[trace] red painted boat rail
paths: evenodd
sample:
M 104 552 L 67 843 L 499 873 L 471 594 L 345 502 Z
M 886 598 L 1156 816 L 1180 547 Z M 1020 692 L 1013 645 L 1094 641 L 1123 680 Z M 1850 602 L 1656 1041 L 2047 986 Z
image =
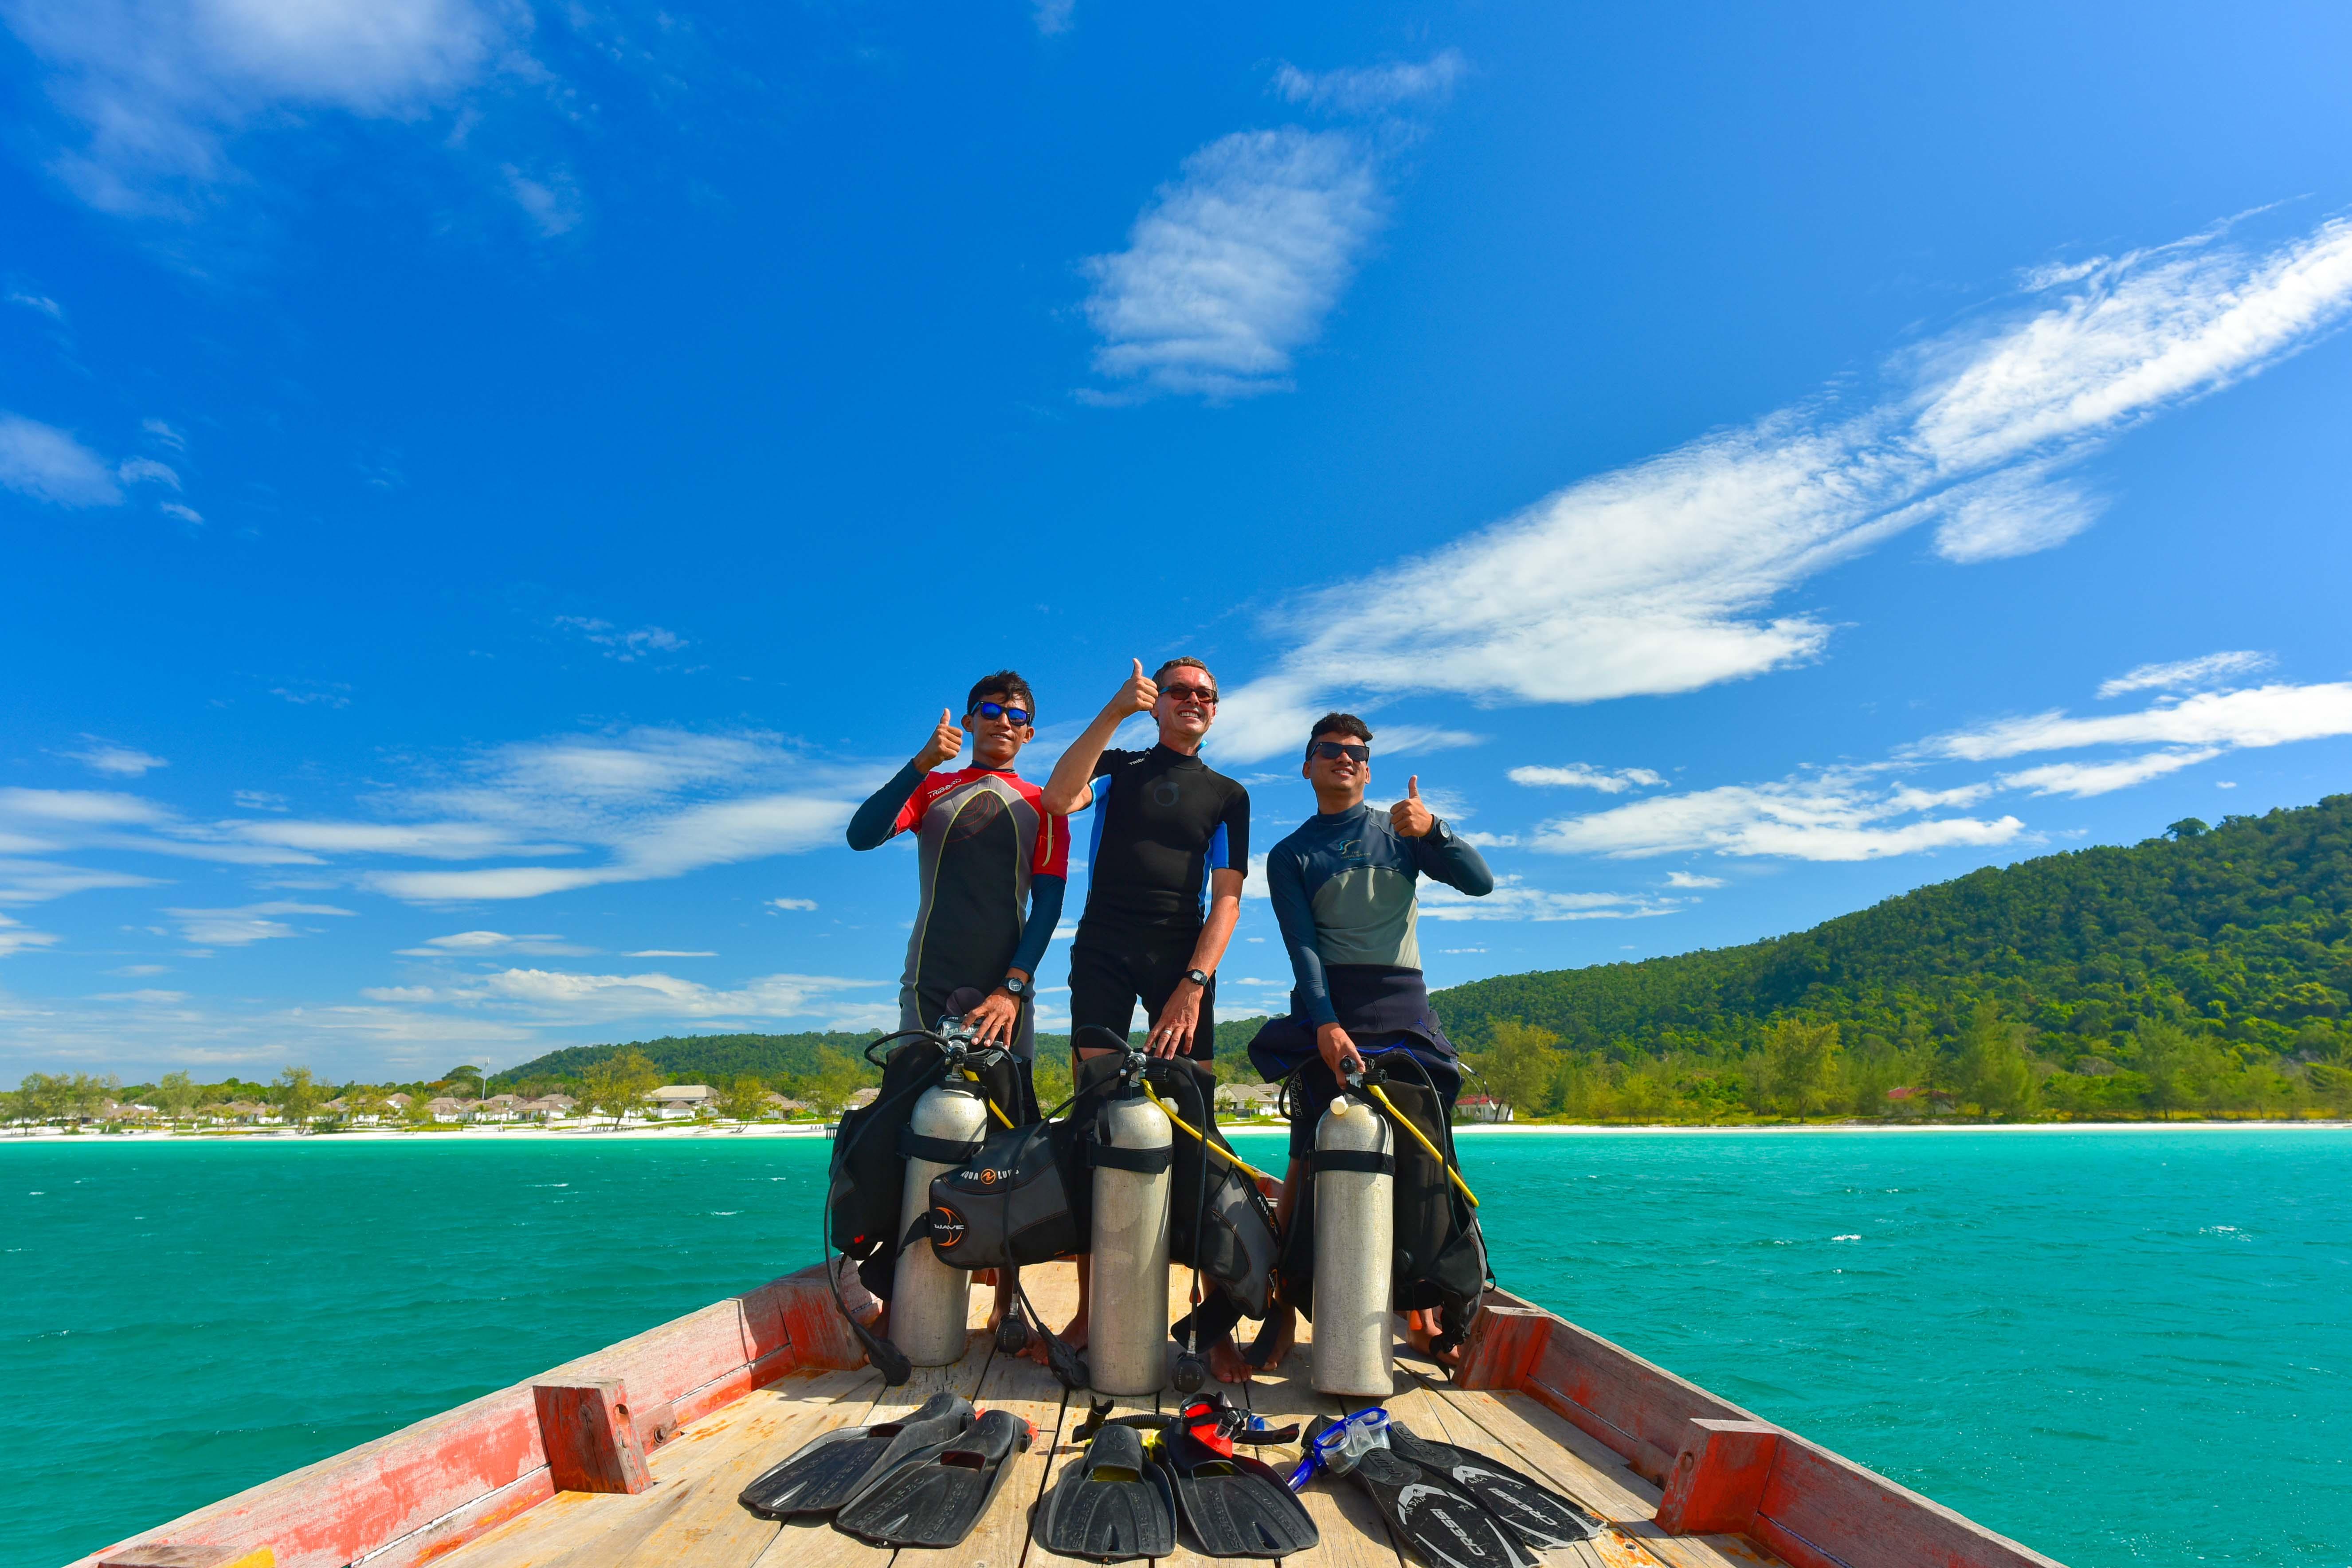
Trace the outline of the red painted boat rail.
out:
M 864 1354 L 837 1316 L 820 1266 L 809 1268 L 195 1511 L 80 1561 L 76 1568 L 419 1568 L 563 1490 L 637 1491 L 646 1484 L 646 1458 L 683 1425 L 793 1372 L 862 1365 Z M 1462 1386 L 1524 1393 L 1604 1445 L 1664 1490 L 1656 1522 L 1667 1534 L 1745 1534 L 1794 1568 L 2061 1568 L 2057 1563 L 1517 1298 L 1495 1291 L 1465 1345 Z
M 1664 1489 L 1656 1521 L 1668 1534 L 1734 1533 L 1748 1536 L 1794 1568 L 2061 1568 L 2053 1560 L 2007 1539 L 1931 1500 L 1724 1400 L 1589 1331 L 1502 1291 L 1491 1292 L 1465 1348 L 1462 1386 L 1524 1393 L 1620 1455 L 1634 1471 Z
M 797 1370 L 857 1366 L 864 1355 L 837 1316 L 820 1266 L 726 1300 L 551 1371 L 226 1499 L 79 1561 L 78 1568 L 413 1568 L 451 1551 L 564 1489 L 634 1491 L 644 1486 L 644 1458 L 680 1426 Z

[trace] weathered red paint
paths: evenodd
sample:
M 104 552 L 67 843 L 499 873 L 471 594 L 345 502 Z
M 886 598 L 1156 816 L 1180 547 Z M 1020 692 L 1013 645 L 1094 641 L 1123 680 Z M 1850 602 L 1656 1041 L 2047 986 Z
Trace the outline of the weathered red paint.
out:
M 553 1370 L 202 1509 L 80 1561 L 72 1568 L 92 1568 L 129 1550 L 167 1545 L 275 1551 L 277 1568 L 337 1568 L 368 1555 L 371 1568 L 413 1568 L 463 1544 L 554 1493 L 532 1384 L 614 1378 L 627 1384 L 640 1447 L 664 1424 L 676 1427 L 793 1372 L 856 1366 L 864 1359 L 836 1317 L 822 1270 L 812 1267 Z
M 541 1381 L 532 1389 L 552 1487 L 557 1490 L 634 1494 L 645 1490 L 652 1482 L 624 1382 L 615 1379 L 587 1379 L 572 1381 Z
M 1670 1472 L 1654 1518 L 1661 1528 L 1673 1534 L 1754 1533 L 1756 1520 L 1780 1446 L 1780 1430 L 1763 1423 L 1700 1419 L 1690 1423 L 1691 1431 Z
M 1903 1564 L 1909 1568 L 2061 1568 L 2054 1560 L 1997 1534 L 1936 1502 L 1811 1443 L 1785 1434 L 1759 1510 L 1753 1537 L 1795 1568 L 1870 1568 L 1875 1564 Z

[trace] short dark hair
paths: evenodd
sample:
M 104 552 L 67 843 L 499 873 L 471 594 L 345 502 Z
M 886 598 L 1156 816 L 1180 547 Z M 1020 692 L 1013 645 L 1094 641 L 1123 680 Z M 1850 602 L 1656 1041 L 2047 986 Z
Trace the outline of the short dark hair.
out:
M 1199 669 L 1205 675 L 1213 675 L 1200 658 L 1189 656 L 1180 656 L 1167 660 L 1156 670 L 1152 679 L 1156 684 L 1165 680 L 1170 671 L 1181 668 L 1191 668 Z
M 1306 748 L 1306 757 L 1311 761 L 1315 742 L 1325 734 L 1338 733 L 1350 735 L 1369 745 L 1374 735 L 1363 720 L 1351 713 L 1334 711 L 1326 714 L 1312 726 Z
M 982 678 L 972 686 L 967 699 L 966 715 L 977 710 L 983 699 L 992 694 L 1024 700 L 1034 720 L 1035 710 L 1035 700 L 1030 686 L 1018 672 L 1011 669 L 1003 669 Z

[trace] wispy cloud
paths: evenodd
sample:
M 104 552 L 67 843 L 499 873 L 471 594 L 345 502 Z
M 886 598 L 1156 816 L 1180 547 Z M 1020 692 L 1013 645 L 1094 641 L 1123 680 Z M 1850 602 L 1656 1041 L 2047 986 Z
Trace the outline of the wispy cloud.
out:
M 1032 0 L 1032 16 L 1036 29 L 1042 35 L 1052 37 L 1068 32 L 1074 25 L 1075 0 Z
M 2010 815 L 1990 819 L 1937 813 L 1974 804 L 1990 792 L 1985 785 L 1958 791 L 1927 792 L 1888 783 L 1874 771 L 1826 770 L 1761 784 L 1725 786 L 1643 801 L 1544 825 L 1532 842 L 1538 849 L 1623 859 L 1698 850 L 1736 857 L 1769 857 L 1831 862 L 1868 860 L 1951 847 L 1981 847 L 2009 843 L 2023 832 L 2024 824 Z
M 1351 115 L 1372 114 L 1415 107 L 1443 105 L 1469 68 L 1465 58 L 1456 49 L 1445 49 L 1426 61 L 1309 73 L 1286 62 L 1277 69 L 1272 89 L 1290 102 Z
M 2190 689 L 2228 683 L 2237 677 L 2257 673 L 2271 667 L 2274 661 L 2270 654 L 2248 650 L 2222 651 L 2186 660 L 2143 665 L 2102 683 L 2095 693 L 2102 700 L 2138 690 Z
M 139 777 L 149 772 L 169 766 L 166 760 L 132 748 L 113 743 L 93 735 L 85 734 L 80 738 L 89 743 L 87 749 L 61 753 L 100 774 L 126 777 Z
M 289 938 L 305 933 L 276 916 L 314 916 L 352 917 L 355 911 L 331 906 L 275 900 L 230 909 L 173 908 L 163 910 L 179 924 L 182 936 L 190 942 L 203 947 L 242 946 L 263 941 Z
M 886 984 L 833 977 L 780 973 L 752 979 L 732 988 L 716 988 L 655 971 L 625 975 L 510 968 L 451 986 L 382 988 L 362 993 L 371 1000 L 486 1008 L 548 1023 L 591 1023 L 609 1019 L 654 1017 L 701 1022 L 714 1019 L 772 1020 L 821 1013 L 844 993 Z
M 818 906 L 814 900 L 786 896 L 767 900 L 767 907 L 782 911 L 814 911 Z
M 105 460 L 64 430 L 13 414 L 0 414 L 0 486 L 47 503 L 77 509 L 120 504 L 124 498 L 114 473 Z
M 0 957 L 11 956 L 18 952 L 56 944 L 60 939 L 58 935 L 28 928 L 5 915 L 0 915 Z
M 1528 887 L 1518 875 L 1497 876 L 1493 891 L 1476 899 L 1440 883 L 1424 880 L 1418 889 L 1418 907 L 1421 919 L 1445 921 L 1488 921 L 1549 922 L 1589 920 L 1644 918 L 1673 913 L 1682 907 L 1682 900 L 1644 895 L 1600 892 L 1557 892 Z
M 427 939 L 420 947 L 398 950 L 401 956 L 443 959 L 471 957 L 509 952 L 545 956 L 583 955 L 595 950 L 568 943 L 557 933 L 509 934 L 488 930 L 476 930 Z
M 82 145 L 60 150 L 52 166 L 90 205 L 119 214 L 184 213 L 200 189 L 232 175 L 225 142 L 240 130 L 257 123 L 282 123 L 306 110 L 333 110 L 370 118 L 409 118 L 472 83 L 529 28 L 528 9 L 503 0 L 312 0 L 299 5 L 204 4 L 194 0 L 8 0 L 0 16 L 47 68 L 50 97 L 88 132 Z
M 1666 780 L 1652 770 L 1638 768 L 1607 771 L 1580 763 L 1558 766 L 1522 766 L 1508 770 L 1507 778 L 1521 785 L 1588 788 L 1614 795 L 1633 789 L 1662 786 Z
M 604 649 L 605 657 L 623 662 L 633 662 L 659 654 L 677 653 L 691 646 L 686 639 L 658 626 L 648 626 L 626 631 L 601 619 L 566 616 L 555 617 L 553 624 Z
M 2218 747 L 2189 751 L 2154 752 L 2108 763 L 2055 763 L 2000 776 L 2003 787 L 2027 790 L 2041 795 L 2061 795 L 2084 799 L 2137 785 L 2221 755 Z
M 1665 886 L 1675 889 L 1702 889 L 1720 888 L 1726 884 L 1724 879 L 1675 870 L 1667 875 Z
M 2174 405 L 2231 385 L 2317 340 L 2352 308 L 2352 223 L 2331 219 L 2303 237 L 2261 251 L 2205 236 L 2105 263 L 2013 312 L 1994 314 L 1895 360 L 1877 400 L 1859 409 L 1828 396 L 1627 468 L 1579 482 L 1458 544 L 1345 586 L 1347 615 L 1318 614 L 1321 600 L 1285 606 L 1280 625 L 1327 628 L 1288 649 L 1271 674 L 1228 689 L 1218 731 L 1222 754 L 1244 763 L 1285 749 L 1322 702 L 1345 692 L 1450 691 L 1483 701 L 1577 702 L 1686 691 L 1820 657 L 1832 627 L 1803 613 L 1774 614 L 1773 604 L 1795 585 L 1906 531 L 1932 524 L 1947 558 L 1974 562 L 2053 544 L 2089 518 L 2090 500 L 2064 473 L 2121 432 Z
M 1177 180 L 1160 188 L 1131 229 L 1127 249 L 1083 263 L 1095 286 L 1084 310 L 1102 342 L 1093 359 L 1097 371 L 1114 381 L 1167 392 L 1231 398 L 1285 389 L 1295 353 L 1312 341 L 1351 279 L 1363 248 L 1385 220 L 1386 204 L 1370 148 L 1351 133 L 1286 128 L 1234 133 L 1204 147 L 1186 161 Z
M 557 171 L 537 179 L 528 175 L 513 164 L 505 164 L 500 167 L 511 195 L 543 237 L 556 237 L 576 227 L 583 216 L 583 207 L 577 184 L 566 172 Z
M 57 322 L 63 323 L 65 311 L 54 299 L 23 290 L 12 290 L 7 297 L 9 302 L 35 311 Z
M 2038 752 L 2134 744 L 2231 748 L 2263 747 L 2352 733 L 2352 683 L 2279 684 L 2234 690 L 2200 693 L 2134 712 L 2078 719 L 2059 710 L 1998 721 L 1931 738 L 1919 748 L 1926 754 L 1974 762 Z

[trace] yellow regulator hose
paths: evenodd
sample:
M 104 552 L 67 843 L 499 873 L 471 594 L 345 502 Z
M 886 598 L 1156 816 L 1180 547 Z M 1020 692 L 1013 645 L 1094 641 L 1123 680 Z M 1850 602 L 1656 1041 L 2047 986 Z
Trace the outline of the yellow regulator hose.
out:
M 1392 1118 L 1439 1163 L 1454 1184 L 1475 1209 L 1479 1205 L 1479 1201 L 1455 1169 L 1412 1121 L 1401 1113 L 1378 1085 L 1367 1082 L 1363 1087 L 1387 1109 Z
M 1255 1179 L 1272 1182 L 1276 1179 L 1252 1166 L 1226 1150 L 1207 1142 L 1203 1134 L 1188 1124 L 1154 1092 L 1147 1081 L 1140 1085 L 1150 1100 L 1167 1115 L 1173 1125 L 1201 1143 L 1206 1152 L 1214 1153 Z

